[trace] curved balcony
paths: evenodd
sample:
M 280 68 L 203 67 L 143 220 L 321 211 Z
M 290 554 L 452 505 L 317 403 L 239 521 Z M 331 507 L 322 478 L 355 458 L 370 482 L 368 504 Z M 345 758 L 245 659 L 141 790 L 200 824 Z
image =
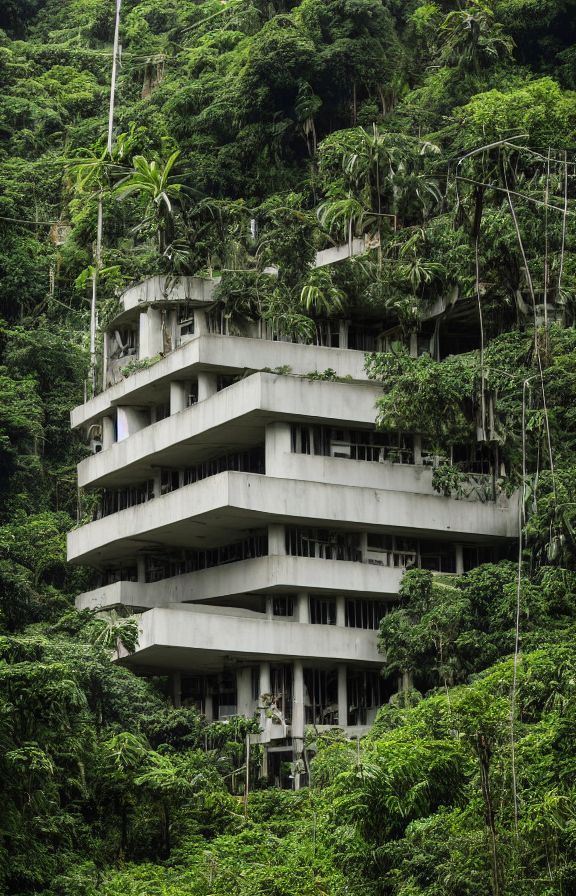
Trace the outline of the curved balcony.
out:
M 297 622 L 266 618 L 254 612 L 224 608 L 189 606 L 150 609 L 139 618 L 139 644 L 136 653 L 131 655 L 124 654 L 124 661 L 132 665 L 152 668 L 200 670 L 204 673 L 219 669 L 224 661 L 268 661 L 280 662 L 298 659 L 320 662 L 366 663 L 381 666 L 384 658 L 378 653 L 376 632 L 325 625 L 304 625 Z
M 365 353 L 362 351 L 244 337 L 204 334 L 193 337 L 188 342 L 145 369 L 138 371 L 72 411 L 71 424 L 73 428 L 94 423 L 116 405 L 139 405 L 154 404 L 160 387 L 166 387 L 171 380 L 191 379 L 198 370 L 229 373 L 285 367 L 295 374 L 300 375 L 316 371 L 321 372 L 329 368 L 339 376 L 367 382 L 368 378 L 364 368 Z
M 276 592 L 302 591 L 320 594 L 345 594 L 349 596 L 380 598 L 384 596 L 392 598 L 397 595 L 403 572 L 403 568 L 348 561 L 339 561 L 305 557 L 272 555 L 241 561 L 223 566 L 218 566 L 154 582 L 119 581 L 80 595 L 76 601 L 78 609 L 107 609 L 120 606 L 136 609 L 144 609 L 191 601 L 204 601 L 235 597 L 244 594 L 264 594 Z
M 181 488 L 145 504 L 135 506 L 72 531 L 68 537 L 68 560 L 99 565 L 118 558 L 133 556 L 147 546 L 156 548 L 164 546 L 198 547 L 230 543 L 249 528 L 258 528 L 274 522 L 289 525 L 327 526 L 352 530 L 372 528 L 416 536 L 433 533 L 467 541 L 513 538 L 515 534 L 515 508 L 461 501 L 439 496 L 280 478 L 248 473 L 226 472 Z

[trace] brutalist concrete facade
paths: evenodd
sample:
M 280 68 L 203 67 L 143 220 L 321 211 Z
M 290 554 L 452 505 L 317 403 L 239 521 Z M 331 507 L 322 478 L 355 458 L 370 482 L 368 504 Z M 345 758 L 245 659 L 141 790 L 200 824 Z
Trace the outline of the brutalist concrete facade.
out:
M 137 652 L 121 659 L 144 673 L 169 675 L 175 704 L 194 704 L 210 718 L 261 714 L 261 741 L 281 756 L 301 751 L 306 725 L 343 727 L 352 734 L 362 732 L 399 684 L 380 675 L 384 660 L 377 652 L 377 622 L 395 601 L 404 569 L 418 567 L 456 574 L 490 558 L 515 535 L 516 504 L 494 490 L 494 477 L 481 472 L 472 476 L 469 492 L 458 499 L 440 496 L 432 488 L 434 458 L 418 434 L 378 433 L 374 424 L 379 387 L 367 379 L 364 363 L 363 336 L 347 321 L 335 321 L 318 332 L 319 346 L 277 340 L 263 322 L 250 323 L 240 336 L 215 309 L 210 280 L 153 278 L 125 292 L 121 311 L 104 334 L 103 391 L 72 411 L 72 425 L 86 433 L 93 452 L 78 468 L 79 485 L 85 494 L 98 493 L 91 519 L 69 534 L 69 561 L 94 567 L 99 585 L 77 599 L 78 607 L 122 608 L 139 614 L 140 636 Z

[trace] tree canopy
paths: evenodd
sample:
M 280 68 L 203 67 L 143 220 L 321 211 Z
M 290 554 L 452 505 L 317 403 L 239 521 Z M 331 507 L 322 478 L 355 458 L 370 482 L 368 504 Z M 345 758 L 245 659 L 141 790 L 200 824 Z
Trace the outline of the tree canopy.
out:
M 574 327 L 576 316 L 576 19 L 573 0 L 408 0 L 123 0 L 112 153 L 106 142 L 115 5 L 111 0 L 4 0 L 0 13 L 0 788 L 0 888 L 9 896 L 481 896 L 549 896 L 576 892 L 574 737 L 576 513 Z M 114 661 L 119 645 L 132 650 L 139 630 L 133 618 L 76 613 L 73 598 L 88 587 L 89 573 L 66 566 L 63 540 L 78 518 L 76 468 L 87 449 L 69 430 L 69 412 L 87 388 L 91 278 L 99 264 L 99 319 L 106 320 L 123 285 L 151 274 L 222 276 L 214 301 L 233 327 L 261 317 L 282 337 L 312 342 L 327 319 L 351 321 L 381 342 L 367 358 L 367 371 L 382 387 L 375 420 L 382 429 L 419 433 L 434 456 L 445 459 L 464 445 L 491 457 L 494 493 L 521 496 L 521 553 L 448 577 L 417 570 L 406 573 L 398 601 L 379 626 L 382 664 L 407 684 L 381 711 L 368 736 L 353 743 L 337 730 L 309 736 L 310 786 L 298 793 L 275 790 L 261 777 L 260 747 L 250 757 L 254 792 L 241 802 L 246 739 L 257 720 L 209 723 L 193 709 L 170 707 L 166 679 L 140 679 Z M 436 491 L 466 501 L 471 476 L 454 461 L 434 471 Z M 362 238 L 367 251 L 338 264 L 312 269 L 317 251 Z M 103 214 L 102 258 L 95 258 L 99 203 Z

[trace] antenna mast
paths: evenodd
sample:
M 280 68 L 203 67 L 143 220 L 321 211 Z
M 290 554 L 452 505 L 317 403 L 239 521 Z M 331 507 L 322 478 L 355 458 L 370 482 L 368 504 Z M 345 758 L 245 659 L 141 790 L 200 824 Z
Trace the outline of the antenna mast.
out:
M 92 290 L 90 332 L 90 378 L 92 386 L 92 392 L 94 396 L 96 389 L 96 366 L 97 362 L 96 351 L 97 317 L 97 298 L 98 276 L 101 265 L 103 222 L 103 200 L 102 189 L 100 189 L 98 203 L 96 244 L 92 280 Z M 108 121 L 107 148 L 108 157 L 112 156 L 115 99 L 118 64 L 121 51 L 119 40 L 121 5 L 122 0 L 116 0 L 116 8 L 110 98 Z

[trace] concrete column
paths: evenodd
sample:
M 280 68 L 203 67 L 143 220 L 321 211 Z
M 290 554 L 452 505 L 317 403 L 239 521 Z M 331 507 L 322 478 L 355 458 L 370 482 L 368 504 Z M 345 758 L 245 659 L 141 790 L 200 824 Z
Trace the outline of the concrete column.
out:
M 198 403 L 217 393 L 217 374 L 212 372 L 200 371 L 198 374 Z
M 176 671 L 171 675 L 172 697 L 173 706 L 176 708 L 180 708 L 181 706 L 182 677 L 180 672 Z
M 268 555 L 282 556 L 286 555 L 285 534 L 285 529 L 283 525 L 277 524 L 272 524 L 268 526 Z
M 137 581 L 140 583 L 145 583 L 146 579 L 146 558 L 143 555 L 137 556 L 136 562 L 137 566 Z
M 304 742 L 304 683 L 303 666 L 301 661 L 295 660 L 293 666 L 293 690 L 292 723 L 291 728 L 293 748 L 294 772 L 294 790 L 300 790 L 300 771 L 298 770 L 300 766 Z
M 114 444 L 115 438 L 115 425 L 113 417 L 109 416 L 102 417 L 102 444 L 103 450 L 110 448 Z
M 269 694 L 271 691 L 271 681 L 270 662 L 261 662 L 259 669 L 259 686 L 260 696 L 263 694 Z
M 344 595 L 337 595 L 336 600 L 336 625 L 338 626 L 345 627 L 346 623 L 346 618 L 345 601 L 346 599 Z
M 304 734 L 304 677 L 302 660 L 295 660 L 293 666 L 293 695 L 292 718 L 292 725 L 291 729 L 293 739 L 298 739 L 303 740 Z
M 422 438 L 420 434 L 414 434 L 413 441 L 414 463 L 418 465 L 422 464 Z
M 345 664 L 340 664 L 338 667 L 338 723 L 340 727 L 346 727 L 348 723 L 348 704 L 347 681 L 347 668 Z
M 296 621 L 300 623 L 308 624 L 310 620 L 309 607 L 309 597 L 307 592 L 301 592 L 296 595 L 295 611 Z
M 416 358 L 418 354 L 418 337 L 416 333 L 411 333 L 410 336 L 409 349 L 410 357 Z
M 140 312 L 139 321 L 139 359 L 151 358 L 163 351 L 162 315 L 160 310 L 150 307 L 146 310 Z
M 149 357 L 149 350 L 148 335 L 149 331 L 148 324 L 148 318 L 145 310 L 142 310 L 139 315 L 139 328 L 138 351 L 139 358 Z
M 185 409 L 187 405 L 188 388 L 186 382 L 174 381 L 170 383 L 170 415 L 175 414 Z
M 261 662 L 259 668 L 259 698 L 258 702 L 259 708 L 260 724 L 262 731 L 262 741 L 267 744 L 270 740 L 270 736 L 272 724 L 272 719 L 267 715 L 261 699 L 262 695 L 271 693 L 271 671 L 269 662 Z
M 117 408 L 117 441 L 119 442 L 146 427 L 149 423 L 149 416 L 147 412 L 143 410 L 128 406 Z
M 198 309 L 194 311 L 194 334 L 198 336 L 208 334 L 208 322 L 206 310 Z
M 237 713 L 248 718 L 252 717 L 253 713 L 252 682 L 251 669 L 249 668 L 237 669 L 236 677 L 237 687 Z
M 214 717 L 213 700 L 212 694 L 206 694 L 204 698 L 204 715 L 207 721 L 213 721 Z
M 265 434 L 265 470 L 267 475 L 283 477 L 285 469 L 284 455 L 291 453 L 291 433 L 290 424 L 285 422 L 275 422 L 266 425 Z
M 456 572 L 459 576 L 464 574 L 464 565 L 463 544 L 456 544 L 455 547 Z
M 339 325 L 339 346 L 342 350 L 348 348 L 348 336 L 349 322 L 342 320 Z
M 154 498 L 159 498 L 161 495 L 161 469 L 155 469 L 153 476 L 153 492 Z

